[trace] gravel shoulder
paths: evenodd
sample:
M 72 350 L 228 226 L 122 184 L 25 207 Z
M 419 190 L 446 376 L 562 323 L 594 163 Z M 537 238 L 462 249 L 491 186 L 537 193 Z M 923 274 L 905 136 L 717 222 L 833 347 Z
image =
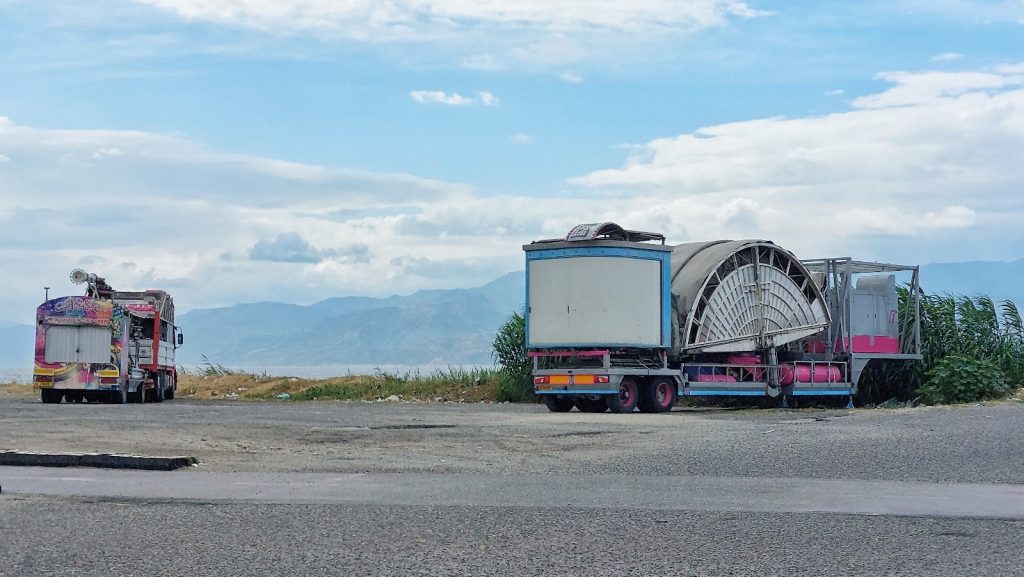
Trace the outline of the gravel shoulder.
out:
M 0 425 L 5 430 L 0 449 L 47 451 L 90 451 L 158 455 L 190 454 L 199 458 L 206 470 L 230 472 L 409 472 L 564 473 L 834 478 L 980 483 L 1024 483 L 1024 403 L 1014 402 L 977 406 L 899 410 L 677 410 L 665 415 L 553 414 L 536 405 L 425 403 L 266 402 L 177 400 L 157 405 L 45 405 L 26 397 L 0 397 Z

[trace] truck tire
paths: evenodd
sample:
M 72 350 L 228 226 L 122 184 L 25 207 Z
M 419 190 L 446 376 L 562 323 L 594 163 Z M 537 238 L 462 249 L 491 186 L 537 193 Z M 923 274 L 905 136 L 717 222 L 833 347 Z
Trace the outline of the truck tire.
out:
M 63 393 L 58 390 L 50 389 L 41 389 L 41 402 L 48 404 L 53 404 L 60 403 L 63 397 Z
M 110 392 L 110 401 L 114 404 L 125 404 L 127 401 L 127 386 L 121 386 L 115 391 Z
M 84 391 L 69 391 L 64 394 L 65 402 L 70 403 L 79 403 L 83 402 L 84 398 Z
M 563 397 L 555 395 L 549 395 L 544 397 L 544 402 L 549 411 L 562 413 L 571 411 L 574 405 L 573 399 L 567 397 Z
M 608 396 L 607 401 L 608 408 L 614 413 L 631 413 L 636 407 L 639 395 L 639 389 L 636 379 L 632 377 L 624 377 L 619 384 L 618 393 Z
M 165 379 L 158 376 L 156 380 L 155 385 L 153 396 L 153 402 L 160 403 L 165 399 L 165 387 L 164 383 Z
M 171 400 L 175 398 L 176 386 L 176 378 L 172 376 L 169 380 L 169 384 L 165 392 L 165 400 Z
M 144 385 L 144 383 L 140 383 L 137 388 L 136 392 L 128 393 L 128 403 L 145 403 L 146 399 L 146 395 Z
M 581 398 L 576 399 L 575 404 L 577 408 L 580 412 L 591 413 L 603 413 L 607 411 L 608 407 L 606 398 L 602 396 L 597 398 L 598 399 Z
M 650 413 L 660 413 L 670 411 L 675 402 L 676 396 L 676 391 L 675 384 L 671 379 L 665 378 L 655 378 L 646 382 L 641 385 L 637 405 L 641 412 Z

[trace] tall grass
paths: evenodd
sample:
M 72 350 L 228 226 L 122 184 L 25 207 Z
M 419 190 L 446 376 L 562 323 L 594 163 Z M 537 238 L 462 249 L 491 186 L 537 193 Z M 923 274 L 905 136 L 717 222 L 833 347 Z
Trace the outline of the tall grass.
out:
M 946 294 L 940 295 L 921 293 L 920 298 L 921 349 L 923 360 L 915 363 L 880 363 L 874 360 L 862 376 L 861 394 L 868 400 L 878 401 L 891 396 L 906 399 L 912 398 L 917 390 L 928 383 L 929 373 L 944 359 L 951 357 L 974 359 L 999 370 L 1012 388 L 1024 387 L 1024 324 L 1019 310 L 1013 301 L 1006 300 L 998 304 L 986 295 L 971 296 Z M 901 326 L 913 326 L 915 313 L 908 288 L 899 287 Z

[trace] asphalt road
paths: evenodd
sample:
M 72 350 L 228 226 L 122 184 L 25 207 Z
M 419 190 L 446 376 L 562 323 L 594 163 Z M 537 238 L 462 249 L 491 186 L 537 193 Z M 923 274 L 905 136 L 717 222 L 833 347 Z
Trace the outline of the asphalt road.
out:
M 1024 404 L 905 411 L 678 411 L 668 415 L 553 415 L 536 406 L 252 403 L 169 403 L 147 406 L 50 406 L 21 400 L 0 402 L 0 449 L 95 450 L 159 454 L 200 453 L 202 467 L 170 473 L 0 467 L 0 575 L 707 575 L 1024 575 Z

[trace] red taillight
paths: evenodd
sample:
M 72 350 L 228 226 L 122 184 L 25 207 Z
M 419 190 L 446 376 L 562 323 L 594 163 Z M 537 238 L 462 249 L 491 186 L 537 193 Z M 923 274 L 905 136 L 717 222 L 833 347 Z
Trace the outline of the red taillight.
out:
M 116 377 L 101 377 L 98 381 L 102 384 L 117 384 L 118 382 L 118 378 Z
M 534 378 L 534 384 L 536 385 L 549 384 L 550 380 L 548 376 L 537 376 L 535 377 Z
M 605 375 L 596 375 L 595 378 L 595 382 L 598 383 L 605 384 L 609 383 L 609 376 Z
M 45 382 L 52 383 L 54 380 L 53 376 L 36 375 L 32 378 L 36 382 Z

